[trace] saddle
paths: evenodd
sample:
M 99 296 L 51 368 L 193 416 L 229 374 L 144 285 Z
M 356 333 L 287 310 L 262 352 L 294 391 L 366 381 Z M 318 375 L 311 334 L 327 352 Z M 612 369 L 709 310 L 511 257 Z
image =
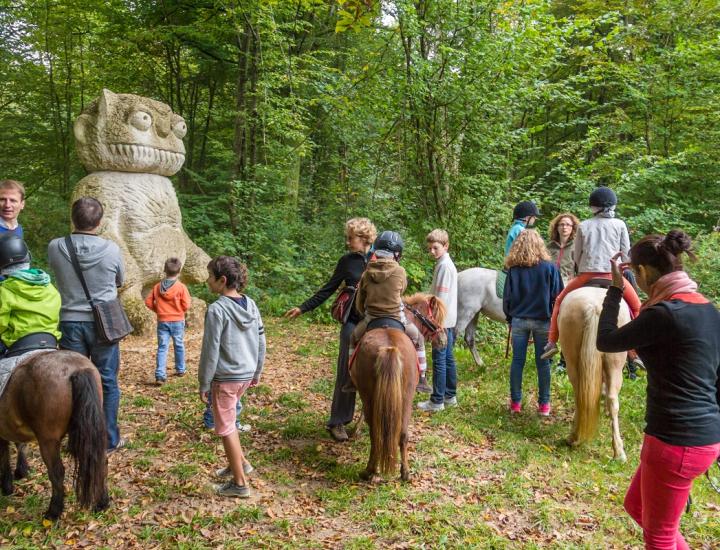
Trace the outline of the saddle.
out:
M 586 282 L 582 287 L 589 287 L 607 289 L 612 285 L 612 280 L 604 278 L 593 278 Z
M 397 319 L 386 317 L 382 317 L 371 320 L 368 324 L 365 332 L 376 329 L 385 328 L 396 329 L 405 332 L 405 327 L 402 322 L 398 321 Z
M 58 345 L 57 340 L 53 334 L 42 332 L 38 332 L 25 335 L 12 344 L 1 357 L 9 358 L 19 356 L 30 351 L 39 350 L 56 350 Z

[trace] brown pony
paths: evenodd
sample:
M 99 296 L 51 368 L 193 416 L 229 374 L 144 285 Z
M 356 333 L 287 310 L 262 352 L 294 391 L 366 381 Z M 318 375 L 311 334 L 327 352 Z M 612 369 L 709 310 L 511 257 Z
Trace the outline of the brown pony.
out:
M 360 475 L 362 479 L 371 480 L 379 469 L 382 474 L 392 474 L 396 471 L 398 448 L 401 454 L 401 479 L 407 482 L 410 478 L 408 455 L 408 432 L 415 390 L 418 380 L 417 357 L 412 341 L 403 331 L 392 328 L 378 328 L 367 332 L 360 342 L 350 372 L 351 378 L 362 399 L 364 416 L 370 430 L 371 440 L 370 457 L 366 468 Z M 416 294 L 405 298 L 405 313 L 409 322 L 413 322 L 425 337 L 439 347 L 446 345 L 446 335 L 442 328 L 447 309 L 441 300 L 429 294 Z
M 52 485 L 52 496 L 45 518 L 58 519 L 64 510 L 64 468 L 60 454 L 61 439 L 68 433 L 68 450 L 75 460 L 75 475 L 74 486 L 80 506 L 98 511 L 107 508 L 109 504 L 106 482 L 107 470 L 107 435 L 102 405 L 101 382 L 97 370 L 89 359 L 73 351 L 50 351 L 36 354 L 20 363 L 12 374 L 0 399 L 0 488 L 5 496 L 13 493 L 13 477 L 11 472 L 9 441 L 18 443 L 18 459 L 15 475 L 18 479 L 28 473 L 23 448 L 25 442 L 36 439 Z

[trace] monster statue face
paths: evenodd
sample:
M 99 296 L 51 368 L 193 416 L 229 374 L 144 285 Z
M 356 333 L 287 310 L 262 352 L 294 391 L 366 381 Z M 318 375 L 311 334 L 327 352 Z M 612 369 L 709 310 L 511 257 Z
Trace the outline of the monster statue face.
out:
M 92 102 L 77 119 L 74 126 L 78 154 L 83 165 L 89 172 L 106 170 L 157 174 L 170 177 L 181 168 L 185 158 L 185 149 L 182 140 L 187 130 L 184 119 L 174 113 L 167 104 L 132 94 L 116 94 L 104 89 L 99 98 Z

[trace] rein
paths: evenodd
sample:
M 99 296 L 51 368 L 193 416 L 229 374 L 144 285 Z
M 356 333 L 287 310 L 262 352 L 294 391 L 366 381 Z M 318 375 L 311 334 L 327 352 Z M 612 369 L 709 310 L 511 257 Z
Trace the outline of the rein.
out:
M 427 317 L 418 310 L 412 306 L 405 302 L 403 302 L 404 307 L 410 311 L 421 323 L 425 329 L 429 332 L 429 336 L 432 337 L 441 330 L 434 321 L 432 311 L 429 307 L 427 312 L 429 312 Z

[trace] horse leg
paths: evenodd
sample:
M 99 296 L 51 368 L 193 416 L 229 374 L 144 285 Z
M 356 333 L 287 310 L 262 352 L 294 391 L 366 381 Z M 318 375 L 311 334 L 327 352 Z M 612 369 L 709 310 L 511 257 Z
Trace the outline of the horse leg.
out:
M 464 339 L 470 351 L 477 366 L 482 367 L 484 363 L 480 354 L 476 347 L 475 339 L 476 327 L 480 313 L 478 311 L 465 328 Z
M 10 459 L 10 454 L 9 441 L 0 438 L 0 488 L 3 495 L 9 495 L 13 493 L 13 479 L 11 474 Z
M 38 440 L 39 445 L 42 458 L 47 468 L 52 488 L 52 495 L 49 507 L 44 517 L 51 520 L 55 520 L 60 517 L 64 509 L 64 480 L 65 470 L 61 459 L 60 450 L 60 439 L 51 439 L 49 440 Z
M 360 478 L 366 481 L 372 481 L 377 472 L 377 454 L 372 433 L 373 428 L 372 421 L 372 404 L 369 400 L 367 403 L 363 402 L 364 415 L 370 431 L 371 446 L 369 459 L 366 468 L 359 474 Z
M 29 469 L 28 464 L 25 453 L 26 443 L 17 443 L 16 446 L 17 455 L 16 466 L 14 473 L 14 477 L 18 480 L 27 477 Z
M 626 462 L 626 455 L 624 450 L 624 446 L 620 431 L 619 420 L 619 394 L 622 384 L 623 379 L 624 353 L 619 360 L 614 357 L 606 356 L 604 360 L 607 383 L 606 408 L 611 418 L 614 459 L 622 462 Z

